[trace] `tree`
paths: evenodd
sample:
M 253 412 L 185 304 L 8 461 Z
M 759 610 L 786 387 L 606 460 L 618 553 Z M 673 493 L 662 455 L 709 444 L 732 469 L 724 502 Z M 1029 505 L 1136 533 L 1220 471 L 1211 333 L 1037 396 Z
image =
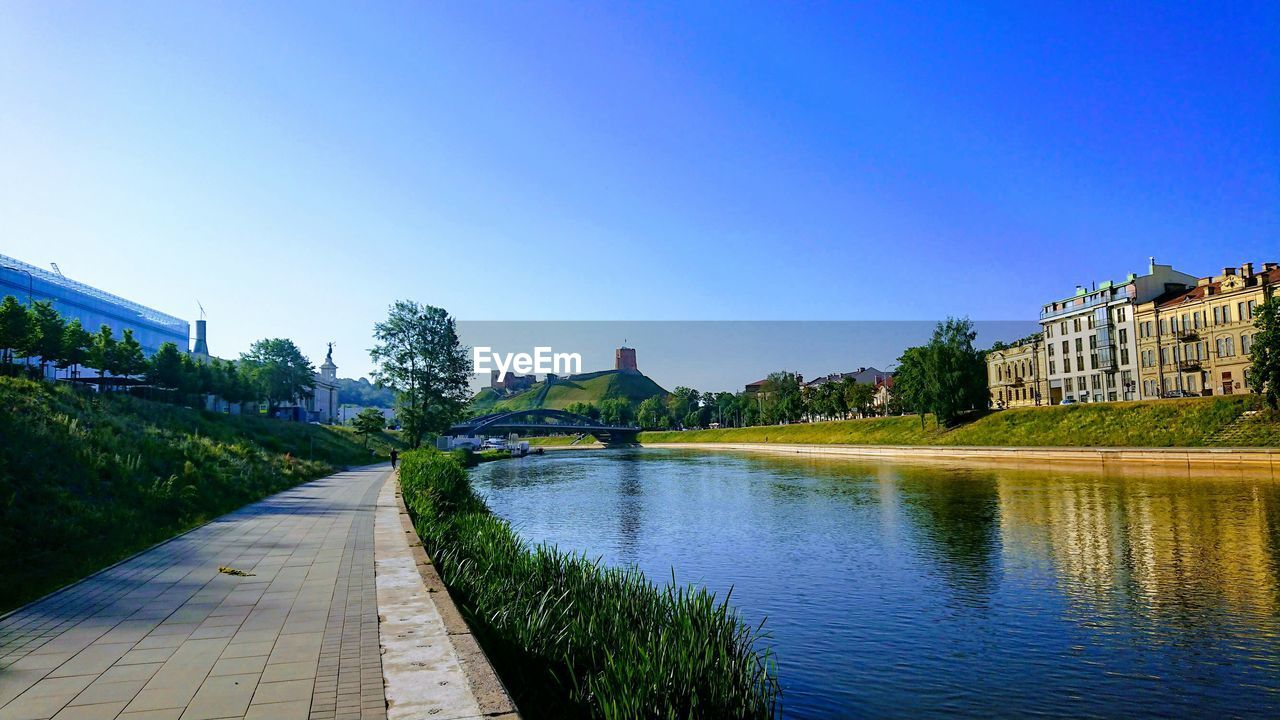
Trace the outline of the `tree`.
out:
M 774 372 L 768 376 L 761 390 L 763 421 L 770 424 L 794 423 L 800 420 L 804 411 L 803 399 L 798 375 L 793 372 Z
M 386 419 L 382 412 L 375 408 L 365 408 L 358 413 L 352 421 L 355 433 L 362 437 L 363 444 L 366 448 L 368 444 L 368 436 L 382 431 L 386 425 Z
M 51 362 L 56 363 L 60 361 L 62 353 L 62 346 L 66 323 L 50 301 L 34 301 L 29 310 L 33 330 L 28 345 L 31 354 L 40 358 L 41 376 L 44 376 L 46 368 Z
M 402 299 L 390 308 L 387 320 L 374 326 L 375 345 L 369 352 L 377 367 L 373 375 L 377 385 L 396 389 L 399 418 L 412 448 L 418 448 L 427 432 L 442 432 L 461 416 L 468 401 L 469 382 L 472 366 L 468 348 L 462 345 L 457 335 L 455 320 L 443 309 Z
M 142 374 L 147 370 L 147 363 L 139 342 L 134 338 L 132 329 L 123 329 L 121 340 L 115 344 L 115 351 L 112 356 L 113 365 L 109 368 L 114 376 L 130 377 Z
M 310 361 L 291 340 L 282 338 L 256 340 L 251 346 L 249 352 L 241 354 L 240 361 L 245 371 L 257 387 L 258 394 L 267 400 L 269 411 L 273 411 L 282 404 L 296 402 L 312 395 L 315 385 L 315 370 Z
M 148 383 L 155 386 L 176 391 L 182 385 L 181 376 L 182 371 L 181 362 L 181 354 L 174 343 L 166 341 L 150 359 L 146 373 L 146 378 Z
M 606 398 L 600 404 L 600 421 L 607 425 L 623 426 L 633 424 L 635 417 L 634 412 L 630 402 L 625 398 Z
M 1268 406 L 1274 410 L 1280 408 L 1280 297 L 1272 296 L 1256 309 L 1254 326 L 1258 331 L 1253 337 L 1250 352 L 1250 367 L 1246 375 L 1246 381 L 1251 392 L 1259 395 Z
M 109 325 L 101 324 L 97 333 L 92 336 L 88 354 L 88 364 L 98 371 L 100 383 L 105 375 L 114 365 L 117 352 L 116 347 L 116 341 L 113 336 Z
M 925 413 L 932 412 L 940 425 L 949 427 L 955 424 L 964 412 L 984 406 L 986 401 L 986 370 L 983 355 L 972 346 L 976 335 L 969 320 L 951 318 L 938 324 L 928 344 L 907 349 L 899 359 L 899 367 L 894 377 L 894 392 L 910 410 L 920 413 L 923 427 Z
M 845 389 L 843 394 L 845 403 L 850 410 L 864 417 L 871 413 L 876 391 L 874 386 L 869 384 L 853 382 Z
M 26 307 L 10 294 L 0 302 L 0 354 L 0 359 L 6 364 L 12 363 L 15 352 L 21 352 L 21 348 L 28 347 L 31 341 L 31 336 L 34 331 L 32 319 L 28 312 Z
M 668 426 L 667 409 L 660 397 L 655 395 L 642 401 L 638 407 L 636 414 L 640 427 L 656 429 L 664 428 Z
M 698 391 L 687 387 L 679 386 L 666 398 L 670 417 L 684 426 L 691 412 L 695 411 L 698 407 L 700 396 Z
M 92 342 L 92 336 L 83 327 L 79 319 L 75 318 L 68 323 L 63 332 L 60 355 L 56 367 L 61 370 L 69 370 L 68 377 L 77 377 L 79 367 L 88 361 L 89 349 Z

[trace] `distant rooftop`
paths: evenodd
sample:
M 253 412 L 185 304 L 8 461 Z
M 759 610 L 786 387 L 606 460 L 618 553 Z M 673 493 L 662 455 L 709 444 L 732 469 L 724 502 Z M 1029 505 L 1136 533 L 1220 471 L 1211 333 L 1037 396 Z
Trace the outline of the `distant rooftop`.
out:
M 188 331 L 189 325 L 187 321 L 156 310 L 113 294 L 19 260 L 0 254 L 0 266 L 8 266 L 24 272 L 29 272 L 33 278 L 49 284 L 71 290 L 127 309 L 152 322 L 162 325 L 178 328 L 184 333 Z

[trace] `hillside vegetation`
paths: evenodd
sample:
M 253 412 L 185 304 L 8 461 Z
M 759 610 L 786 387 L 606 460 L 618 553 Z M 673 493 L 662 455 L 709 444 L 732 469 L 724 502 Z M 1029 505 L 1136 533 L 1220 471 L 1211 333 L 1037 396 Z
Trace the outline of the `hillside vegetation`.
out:
M 234 417 L 141 400 L 115 393 L 100 394 L 42 382 L 0 377 L 0 519 L 0 579 L 0 613 L 117 560 L 242 505 L 350 465 L 368 464 L 385 455 L 399 440 L 387 433 L 372 438 L 369 450 L 348 430 L 252 417 Z
M 1057 446 L 1143 447 L 1280 446 L 1280 417 L 1266 411 L 1244 416 L 1258 401 L 1249 395 L 1140 402 L 1108 403 L 1014 409 L 991 413 L 949 430 L 940 430 L 930 416 L 922 429 L 919 416 L 909 416 L 743 428 L 676 432 L 647 432 L 640 434 L 641 443 L 712 442 L 885 445 Z
M 514 395 L 503 395 L 490 388 L 483 389 L 472 400 L 470 410 L 477 414 L 512 410 L 535 409 L 564 409 L 573 403 L 584 403 L 600 406 L 603 400 L 620 398 L 628 400 L 634 406 L 651 397 L 668 395 L 667 391 L 645 375 L 611 370 L 571 376 L 554 380 L 549 384 L 545 381 L 537 383 L 528 390 Z

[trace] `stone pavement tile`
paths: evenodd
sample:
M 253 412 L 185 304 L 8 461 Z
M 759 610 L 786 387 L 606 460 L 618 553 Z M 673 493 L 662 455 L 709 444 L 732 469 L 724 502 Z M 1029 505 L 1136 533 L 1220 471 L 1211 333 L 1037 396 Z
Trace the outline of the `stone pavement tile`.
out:
M 125 665 L 116 664 L 99 676 L 98 682 L 116 682 L 130 680 L 148 680 L 162 667 L 163 663 L 148 663 Z
M 260 704 L 251 705 L 248 712 L 245 716 L 245 720 L 307 720 L 311 703 L 307 700 L 296 700 L 286 702 L 266 704 Z
M 132 650 L 125 654 L 116 664 L 121 665 L 162 662 L 167 661 L 174 653 L 178 647 L 174 646 L 172 647 L 152 648 L 137 650 L 139 649 Z
M 68 705 L 89 705 L 101 703 L 117 702 L 126 703 L 134 698 L 137 693 L 146 685 L 147 679 L 128 680 L 115 682 L 103 682 L 99 679 L 87 687 L 72 700 Z
M 242 657 L 230 658 L 223 656 L 216 663 L 210 672 L 210 676 L 235 675 L 250 673 L 261 674 L 266 666 L 267 656 Z
M 186 707 L 197 691 L 197 687 L 185 686 L 169 687 L 146 688 L 138 693 L 125 709 L 129 711 L 140 711 L 170 709 L 182 709 Z
M 265 656 L 270 655 L 275 645 L 275 641 L 267 641 L 265 642 L 233 643 L 228 645 L 227 649 L 222 653 L 222 659 L 231 658 Z
M 258 685 L 254 698 L 254 704 L 266 704 L 300 700 L 310 700 L 312 693 L 313 681 L 309 678 L 300 680 L 291 680 L 272 682 L 263 682 Z
M 73 697 L 91 683 L 95 676 L 70 677 L 41 680 L 11 701 L 0 708 L 0 720 L 11 720 L 43 718 L 49 718 L 56 714 L 71 701 Z
M 290 662 L 286 663 L 267 664 L 262 673 L 262 683 L 286 680 L 293 680 L 310 679 L 316 677 L 317 665 L 313 662 Z
M 172 648 L 182 644 L 186 640 L 186 636 L 182 635 L 148 635 L 137 642 L 134 647 L 135 650 L 139 650 L 159 648 Z
M 90 705 L 69 706 L 64 708 L 54 716 L 52 720 L 114 720 L 127 704 L 123 701 Z
M 216 718 L 239 717 L 245 715 L 258 683 L 258 674 L 242 674 L 211 677 L 204 682 L 181 716 L 182 720 L 210 720 Z
M 110 667 L 132 649 L 133 643 L 127 643 L 97 644 L 91 645 L 51 672 L 49 677 L 56 677 L 95 674 L 103 672 Z
M 61 665 L 72 657 L 73 653 L 36 654 L 27 655 L 16 660 L 6 668 L 6 672 L 22 670 L 51 670 Z
M 182 711 L 181 707 L 180 708 L 166 709 L 136 712 L 128 712 L 124 713 L 119 716 L 119 720 L 178 720 Z

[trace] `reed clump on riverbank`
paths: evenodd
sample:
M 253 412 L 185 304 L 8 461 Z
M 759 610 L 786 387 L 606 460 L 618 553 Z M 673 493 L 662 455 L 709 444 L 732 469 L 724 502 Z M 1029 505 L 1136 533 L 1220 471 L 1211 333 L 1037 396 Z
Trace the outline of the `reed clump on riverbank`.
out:
M 700 588 L 656 587 L 634 568 L 605 568 L 599 562 L 543 545 L 528 547 L 506 522 L 494 516 L 472 488 L 462 464 L 448 454 L 425 450 L 406 453 L 399 473 L 403 497 L 426 550 L 526 717 L 666 718 L 766 718 L 776 714 L 779 687 L 770 653 L 759 648 L 760 629 L 746 625 L 727 602 Z
M 709 430 L 643 432 L 638 436 L 641 443 L 718 442 L 872 445 L 953 446 L 1158 447 L 1274 446 L 1280 437 L 1280 417 L 1265 411 L 1246 416 L 1258 403 L 1254 396 L 1220 396 L 1202 398 L 1021 408 L 987 413 L 955 428 L 939 428 L 930 415 L 923 424 L 917 415 Z
M 279 420 L 218 414 L 134 398 L 121 393 L 76 390 L 63 384 L 0 377 L 0 506 L 0 613 L 219 515 L 344 466 L 374 462 L 374 451 L 349 431 Z M 386 433 L 371 437 L 371 444 L 382 456 L 400 441 Z

